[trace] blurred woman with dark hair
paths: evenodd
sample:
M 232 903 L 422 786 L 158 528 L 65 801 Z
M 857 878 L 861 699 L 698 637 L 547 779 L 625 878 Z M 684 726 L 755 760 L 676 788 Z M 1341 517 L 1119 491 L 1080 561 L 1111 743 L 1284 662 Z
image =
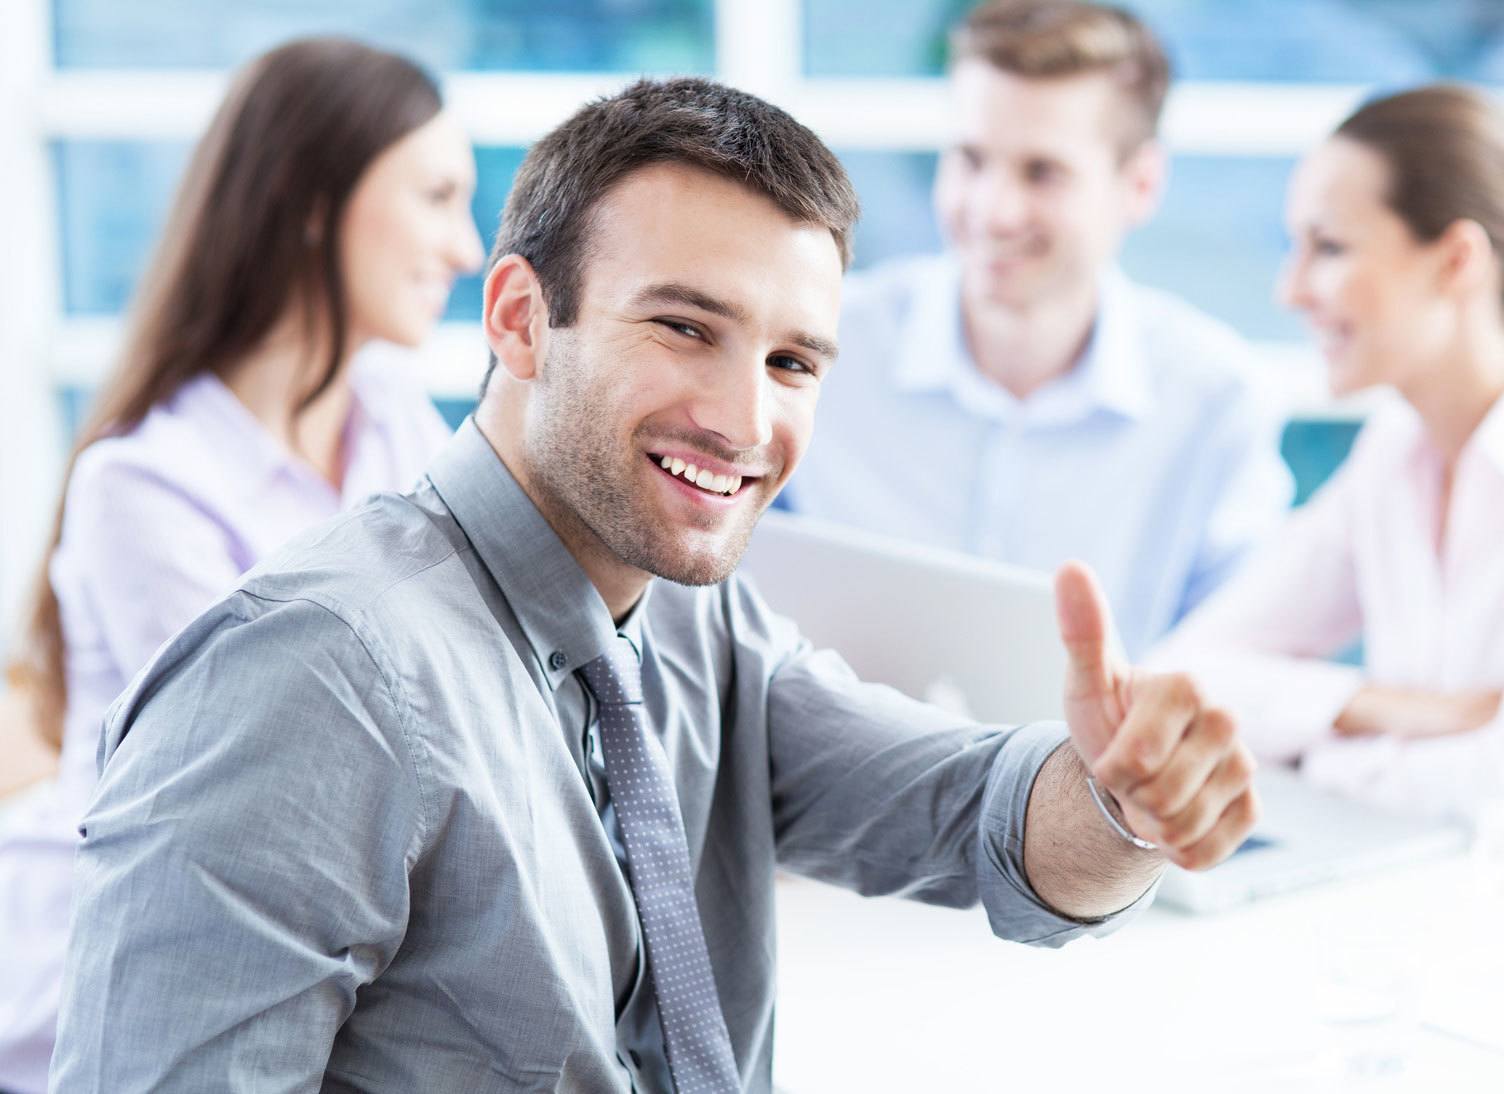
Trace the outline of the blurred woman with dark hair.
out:
M 427 74 L 404 58 L 343 39 L 307 39 L 270 51 L 243 69 L 192 157 L 159 247 L 140 287 L 119 364 L 100 390 L 74 450 L 50 545 L 9 679 L 45 736 L 62 747 L 59 777 L 7 811 L 0 841 L 0 1090 L 45 1090 L 68 919 L 74 829 L 94 782 L 98 724 L 108 704 L 165 640 L 223 594 L 267 551 L 372 492 L 410 487 L 448 433 L 418 381 L 356 352 L 378 340 L 411 346 L 423 341 L 443 312 L 455 276 L 478 268 L 484 255 L 469 211 L 475 169 L 471 147 Z
M 1250 744 L 1269 759 L 1298 763 L 1302 776 L 1319 785 L 1393 809 L 1469 819 L 1504 792 L 1504 550 L 1504 116 L 1484 95 L 1460 86 L 1434 85 L 1376 100 L 1360 108 L 1302 162 L 1291 183 L 1287 212 L 1293 247 L 1280 287 L 1287 304 L 1305 313 L 1317 335 L 1334 394 L 1387 386 L 1401 397 L 1372 414 L 1344 465 L 1273 543 L 1169 637 L 1153 660 L 1195 670 L 1213 697 L 1237 713 Z M 1365 663 L 1359 668 L 1326 660 L 1361 638 Z

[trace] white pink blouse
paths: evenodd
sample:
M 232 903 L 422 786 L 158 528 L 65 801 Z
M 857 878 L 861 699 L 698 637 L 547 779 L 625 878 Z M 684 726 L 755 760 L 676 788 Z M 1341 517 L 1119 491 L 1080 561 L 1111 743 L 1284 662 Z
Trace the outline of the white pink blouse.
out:
M 1374 413 L 1347 460 L 1331 480 L 1239 574 L 1182 624 L 1150 657 L 1151 665 L 1189 668 L 1200 677 L 1210 698 L 1231 707 L 1255 751 L 1266 758 L 1299 762 L 1302 775 L 1316 784 L 1393 809 L 1438 816 L 1471 817 L 1489 800 L 1504 795 L 1504 712 L 1481 729 L 1422 741 L 1386 737 L 1338 738 L 1332 722 L 1364 683 L 1444 691 L 1504 686 L 1504 400 L 1492 408 L 1458 459 L 1442 538 L 1442 460 L 1412 408 L 1398 399 Z M 1325 660 L 1362 638 L 1363 669 Z

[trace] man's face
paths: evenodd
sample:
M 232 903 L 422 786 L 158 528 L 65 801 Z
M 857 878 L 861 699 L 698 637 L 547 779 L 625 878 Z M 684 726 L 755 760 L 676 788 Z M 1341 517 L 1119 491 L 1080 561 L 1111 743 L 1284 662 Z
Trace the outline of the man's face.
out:
M 528 399 L 525 424 L 527 473 L 541 506 L 575 553 L 605 551 L 630 567 L 686 584 L 717 583 L 732 572 L 761 513 L 791 474 L 809 440 L 821 376 L 834 360 L 842 270 L 838 248 L 828 228 L 795 222 L 770 201 L 716 175 L 675 165 L 655 165 L 635 171 L 609 192 L 596 208 L 588 240 L 577 318 L 571 328 L 551 330 L 543 368 Z
M 1152 142 L 1125 156 L 1122 149 L 1123 110 L 1113 101 L 1123 93 L 1105 73 L 1049 79 L 1030 79 L 1007 73 L 981 60 L 964 60 L 956 66 L 950 79 L 954 110 L 954 139 L 941 158 L 934 199 L 942 228 L 961 259 L 968 299 L 1026 308 L 1088 287 L 1115 254 L 1126 230 L 1152 213 L 1162 171 L 1158 149 Z

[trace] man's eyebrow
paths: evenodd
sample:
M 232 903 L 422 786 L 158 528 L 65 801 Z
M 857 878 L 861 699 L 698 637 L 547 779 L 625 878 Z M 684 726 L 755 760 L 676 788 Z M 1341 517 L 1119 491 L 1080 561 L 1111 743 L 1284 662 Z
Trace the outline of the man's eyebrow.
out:
M 676 304 L 695 308 L 732 321 L 746 323 L 748 319 L 747 313 L 739 306 L 682 283 L 668 282 L 648 286 L 635 294 L 628 303 L 633 307 L 646 307 Z M 838 355 L 838 346 L 828 339 L 804 332 L 794 332 L 787 336 L 794 344 L 833 361 Z
M 669 282 L 649 286 L 641 290 L 631 298 L 630 304 L 635 307 L 676 304 L 693 307 L 736 322 L 745 322 L 747 318 L 745 311 L 738 306 L 681 283 Z
M 798 345 L 832 361 L 838 357 L 838 346 L 833 342 L 815 335 L 797 332 L 791 335 L 791 340 Z

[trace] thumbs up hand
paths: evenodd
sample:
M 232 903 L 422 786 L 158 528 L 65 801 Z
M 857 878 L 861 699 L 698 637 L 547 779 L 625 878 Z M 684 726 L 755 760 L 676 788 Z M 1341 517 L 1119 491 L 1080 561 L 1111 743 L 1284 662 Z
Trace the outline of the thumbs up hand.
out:
M 1242 843 L 1258 818 L 1258 804 L 1251 780 L 1255 764 L 1228 714 L 1205 705 L 1193 681 L 1183 674 L 1153 675 L 1132 670 L 1113 649 L 1111 617 L 1104 595 L 1089 567 L 1072 561 L 1057 572 L 1055 587 L 1060 632 L 1068 657 L 1064 708 L 1074 746 L 1093 776 L 1116 798 L 1128 829 L 1159 846 L 1169 860 L 1187 869 L 1207 869 L 1224 859 Z

